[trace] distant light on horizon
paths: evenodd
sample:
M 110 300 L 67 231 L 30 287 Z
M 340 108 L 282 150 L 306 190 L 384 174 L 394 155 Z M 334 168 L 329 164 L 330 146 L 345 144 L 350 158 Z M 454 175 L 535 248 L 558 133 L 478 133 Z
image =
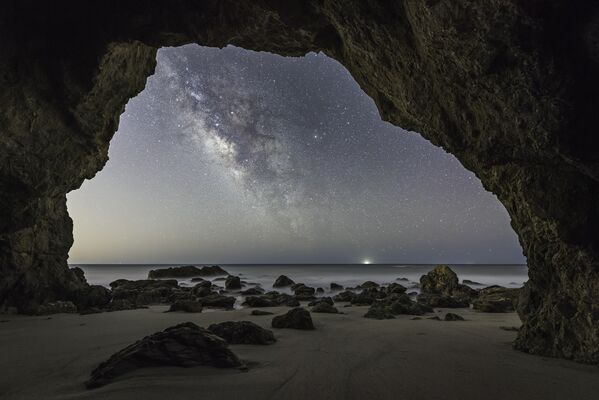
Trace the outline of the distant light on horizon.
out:
M 372 263 L 370 259 L 365 259 L 361 262 L 364 264 L 370 264 Z

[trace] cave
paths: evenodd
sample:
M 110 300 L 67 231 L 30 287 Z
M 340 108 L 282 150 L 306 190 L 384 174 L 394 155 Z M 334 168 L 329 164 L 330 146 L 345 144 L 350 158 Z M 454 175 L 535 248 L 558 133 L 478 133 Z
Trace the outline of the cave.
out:
M 599 99 L 599 6 L 592 2 L 573 4 L 559 0 L 547 2 L 508 0 L 492 2 L 411 1 L 387 2 L 361 1 L 179 1 L 165 2 L 123 1 L 42 3 L 30 1 L 2 5 L 0 20 L 2 132 L 0 145 L 0 310 L 28 313 L 47 301 L 66 299 L 83 285 L 66 265 L 72 241 L 72 222 L 66 210 L 66 195 L 101 170 L 107 160 L 108 146 L 127 101 L 143 90 L 147 77 L 154 72 L 157 48 L 195 43 L 218 48 L 230 44 L 247 49 L 293 56 L 319 51 L 340 62 L 375 102 L 384 121 L 418 133 L 457 157 L 504 204 L 527 259 L 530 279 L 521 295 L 518 312 L 524 324 L 514 345 L 521 351 L 591 363 L 599 363 L 599 244 L 596 233 L 599 217 L 597 138 L 591 131 L 599 121 L 595 107 Z

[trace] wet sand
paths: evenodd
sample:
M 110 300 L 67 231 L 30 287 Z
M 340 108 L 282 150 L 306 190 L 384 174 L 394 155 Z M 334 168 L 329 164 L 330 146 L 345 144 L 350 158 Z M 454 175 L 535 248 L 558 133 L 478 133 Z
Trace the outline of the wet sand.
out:
M 249 365 L 249 372 L 202 367 L 186 369 L 171 367 L 141 369 L 123 376 L 102 388 L 87 391 L 83 385 L 92 369 L 115 352 L 144 336 L 181 322 L 191 321 L 201 326 L 228 320 L 250 320 L 269 329 L 272 316 L 250 316 L 251 309 L 209 312 L 199 314 L 163 313 L 168 307 L 157 306 L 147 309 L 80 316 L 63 314 L 49 317 L 0 316 L 0 399 L 195 399 L 349 399 L 424 399 L 428 400 L 507 399 L 578 399 L 597 399 L 599 391 L 599 368 L 561 360 L 528 355 L 512 350 L 511 343 L 517 333 L 500 329 L 501 326 L 519 326 L 516 314 L 485 314 L 467 310 L 451 310 L 465 317 L 466 321 L 447 322 L 401 316 L 396 319 L 379 321 L 362 318 L 367 307 L 340 308 L 345 314 L 312 314 L 317 329 L 313 331 L 273 330 L 279 342 L 269 346 L 231 345 L 232 350 Z M 280 314 L 289 309 L 282 307 L 267 309 Z

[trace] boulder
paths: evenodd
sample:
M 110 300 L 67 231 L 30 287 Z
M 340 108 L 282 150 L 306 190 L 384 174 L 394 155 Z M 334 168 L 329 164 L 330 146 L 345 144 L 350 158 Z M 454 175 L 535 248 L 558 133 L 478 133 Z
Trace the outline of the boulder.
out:
M 253 296 L 260 295 L 264 294 L 264 289 L 263 289 L 259 287 L 254 287 L 250 288 L 246 289 L 248 290 L 241 291 L 241 294 L 245 296 Z
M 356 287 L 359 289 L 375 288 L 379 288 L 380 286 L 380 285 L 372 281 L 367 281 L 362 284 Z
M 335 313 L 333 314 L 339 313 L 338 309 L 332 305 L 327 302 L 319 302 L 319 303 L 313 306 L 311 310 L 312 312 L 317 313 Z
M 296 296 L 313 296 L 315 293 L 315 289 L 311 287 L 309 287 L 303 284 L 302 284 L 292 289 L 294 292 Z
M 278 287 L 285 287 L 290 286 L 296 284 L 293 280 L 288 277 L 284 275 L 280 275 L 275 281 L 273 285 L 273 287 L 277 288 Z
M 453 313 L 446 313 L 444 319 L 444 321 L 464 321 L 464 318 L 461 316 L 457 314 Z
M 316 287 L 316 293 L 321 294 L 325 293 L 324 292 L 324 289 L 322 287 L 318 287 L 317 289 Z
M 300 307 L 289 310 L 286 314 L 274 317 L 272 321 L 272 327 L 278 329 L 287 328 L 292 329 L 307 330 L 311 330 L 315 329 L 311 317 L 310 312 Z
M 187 293 L 178 286 L 177 280 L 142 280 L 132 281 L 121 279 L 110 283 L 113 299 L 122 300 L 128 300 L 132 303 L 139 305 L 143 305 L 163 303 L 171 303 L 174 299 L 175 293 Z
M 230 275 L 226 278 L 225 283 L 225 289 L 230 290 L 239 290 L 242 288 L 241 284 L 241 280 L 238 276 L 234 276 Z
M 388 294 L 394 293 L 401 294 L 406 292 L 407 288 L 400 284 L 396 283 L 391 283 L 385 289 Z
M 395 318 L 388 306 L 380 305 L 377 304 L 370 307 L 364 316 L 366 318 L 382 320 L 385 319 L 391 319 Z
M 454 290 L 458 288 L 459 281 L 457 276 L 453 270 L 447 265 L 438 265 L 431 271 L 421 277 L 420 280 L 421 289 L 423 293 L 437 294 L 449 296 L 453 294 Z
M 356 295 L 356 294 L 348 290 L 341 292 L 334 296 L 333 295 L 333 300 L 336 302 L 351 302 L 352 300 Z
M 192 288 L 191 292 L 193 296 L 201 298 L 213 294 L 213 290 L 212 289 L 213 286 L 211 282 L 208 281 L 204 281 L 199 283 Z
M 254 323 L 249 321 L 229 321 L 210 325 L 207 329 L 220 337 L 224 338 L 229 344 L 250 344 L 267 345 L 276 342 L 276 340 L 272 331 L 265 329 Z
M 256 316 L 262 316 L 269 315 L 273 315 L 273 313 L 271 312 L 260 310 L 252 310 L 251 315 Z
M 308 306 L 314 306 L 318 304 L 323 302 L 328 304 L 332 306 L 334 303 L 333 299 L 330 297 L 322 297 L 314 300 L 309 303 Z
M 470 303 L 470 298 L 459 298 L 450 296 L 435 294 L 428 294 L 422 293 L 417 296 L 418 302 L 429 307 L 456 308 L 468 308 Z
M 112 292 L 103 286 L 97 285 L 89 285 L 76 291 L 73 296 L 73 301 L 80 313 L 90 309 L 103 309 L 107 308 L 112 298 Z
M 258 296 L 248 296 L 242 304 L 242 305 L 250 307 L 274 307 L 279 306 L 279 303 L 275 300 L 266 297 Z
M 333 282 L 333 283 L 330 284 L 330 290 L 333 291 L 340 291 L 344 289 L 345 288 L 341 285 Z
M 197 313 L 201 313 L 203 309 L 202 303 L 197 301 L 193 301 L 189 300 L 190 301 L 177 301 L 171 305 L 167 312 L 178 312 Z
M 224 296 L 217 294 L 211 294 L 211 295 L 204 297 L 199 300 L 203 307 L 216 308 L 232 309 L 236 301 L 235 297 Z
M 127 372 L 146 367 L 176 366 L 180 367 L 211 366 L 222 368 L 231 368 L 244 366 L 237 356 L 229 349 L 226 341 L 208 330 L 201 328 L 189 321 L 166 329 L 160 332 L 147 336 L 131 345 L 116 353 L 92 371 L 90 379 L 86 383 L 87 388 L 94 388 L 102 386 Z
M 513 289 L 496 286 L 492 286 L 481 290 L 477 299 L 473 301 L 473 309 L 483 312 L 495 313 L 514 312 L 517 306 L 520 292 L 520 289 Z

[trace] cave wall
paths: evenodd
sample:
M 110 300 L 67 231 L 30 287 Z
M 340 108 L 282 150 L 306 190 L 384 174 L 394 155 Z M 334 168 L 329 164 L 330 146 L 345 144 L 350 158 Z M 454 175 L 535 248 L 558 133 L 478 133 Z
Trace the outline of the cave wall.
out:
M 220 47 L 231 44 L 250 49 L 298 57 L 310 51 L 322 51 L 343 64 L 378 106 L 382 119 L 418 133 L 456 156 L 506 206 L 528 261 L 530 278 L 518 309 L 524 324 L 515 345 L 523 351 L 599 363 L 599 266 L 598 205 L 599 156 L 596 131 L 599 88 L 599 6 L 593 1 L 490 0 L 405 0 L 401 1 L 325 0 L 88 1 L 39 2 L 27 0 L 0 4 L 0 240 L 0 309 L 30 312 L 44 302 L 68 298 L 81 284 L 68 270 L 66 259 L 72 242 L 72 223 L 66 210 L 65 194 L 93 177 L 106 163 L 109 143 L 128 100 L 142 90 L 155 65 L 156 48 L 193 43 Z

